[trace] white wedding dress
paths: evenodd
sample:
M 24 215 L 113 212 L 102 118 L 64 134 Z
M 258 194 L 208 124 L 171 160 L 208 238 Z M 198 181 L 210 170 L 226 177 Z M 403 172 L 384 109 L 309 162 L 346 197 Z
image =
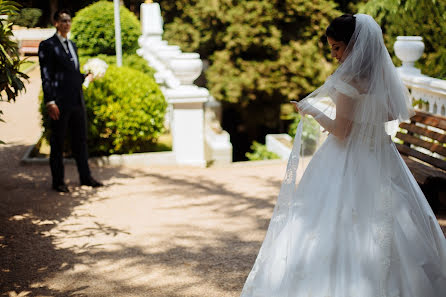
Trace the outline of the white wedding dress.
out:
M 385 122 L 389 119 L 408 118 L 406 94 L 397 98 L 401 88 L 400 81 L 395 81 L 397 87 L 391 84 L 396 79 L 393 67 L 387 69 L 393 76 L 382 76 L 383 68 L 390 66 L 386 56 L 374 58 L 375 64 L 384 64 L 376 71 L 383 86 L 375 85 L 376 89 L 348 79 L 345 73 L 352 73 L 348 58 L 324 85 L 300 104 L 300 108 L 325 122 L 330 122 L 327 111 L 315 110 L 315 98 L 329 95 L 337 107 L 336 117 L 349 118 L 349 133 L 345 137 L 329 136 L 313 157 L 297 187 L 296 170 L 298 165 L 302 127 L 302 120 L 299 126 L 283 183 L 266 236 L 254 265 L 245 283 L 240 297 L 446 297 L 446 240 L 432 211 L 420 189 L 385 130 Z M 381 32 L 371 17 L 364 15 L 356 15 L 356 28 L 349 54 L 351 58 L 357 58 L 358 46 L 369 47 L 375 33 L 382 40 Z M 340 98 L 354 107 L 344 114 L 339 111 Z M 367 79 L 375 75 L 368 70 Z M 386 102 L 391 94 L 393 102 Z M 378 93 L 386 89 L 389 94 Z

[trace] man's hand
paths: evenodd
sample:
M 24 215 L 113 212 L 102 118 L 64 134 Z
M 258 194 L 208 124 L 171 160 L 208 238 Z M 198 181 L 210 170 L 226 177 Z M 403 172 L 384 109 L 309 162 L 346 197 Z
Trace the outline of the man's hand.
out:
M 59 120 L 60 112 L 58 106 L 56 104 L 52 103 L 53 104 L 48 104 L 47 107 L 48 112 L 51 119 L 55 120 Z
M 88 73 L 87 77 L 86 75 L 86 80 L 89 80 L 87 81 L 92 82 L 94 79 L 94 77 L 92 73 Z

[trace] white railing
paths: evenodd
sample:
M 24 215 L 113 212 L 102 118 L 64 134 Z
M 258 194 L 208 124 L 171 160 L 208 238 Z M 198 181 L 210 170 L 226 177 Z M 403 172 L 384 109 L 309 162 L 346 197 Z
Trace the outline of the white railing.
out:
M 397 68 L 403 81 L 410 93 L 412 99 L 415 104 L 415 108 L 435 114 L 446 116 L 446 80 L 443 80 L 423 75 L 419 69 L 415 68 L 414 64 L 421 56 L 424 50 L 424 45 L 422 41 L 422 37 L 416 36 L 398 36 L 394 46 L 395 52 L 398 58 L 403 61 L 403 66 Z

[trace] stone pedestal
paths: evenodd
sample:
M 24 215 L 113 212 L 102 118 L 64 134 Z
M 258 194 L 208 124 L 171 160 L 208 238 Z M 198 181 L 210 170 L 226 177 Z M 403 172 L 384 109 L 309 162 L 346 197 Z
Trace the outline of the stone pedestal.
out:
M 142 36 L 149 39 L 161 41 L 162 33 L 163 35 L 163 21 L 161 15 L 160 7 L 158 3 L 144 3 L 140 5 L 141 17 Z
M 204 147 L 204 110 L 203 105 L 208 100 L 209 94 L 208 90 L 203 88 L 199 88 L 195 86 L 181 86 L 174 89 L 163 88 L 163 93 L 168 101 L 173 107 L 172 116 L 171 131 L 173 139 L 173 149 L 178 164 L 205 167 L 206 163 Z

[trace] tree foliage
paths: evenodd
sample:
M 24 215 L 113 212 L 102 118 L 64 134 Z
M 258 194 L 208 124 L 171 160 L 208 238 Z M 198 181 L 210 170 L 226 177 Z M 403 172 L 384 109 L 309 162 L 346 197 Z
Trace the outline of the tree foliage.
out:
M 0 20 L 0 101 L 10 101 L 15 99 L 19 92 L 25 89 L 23 80 L 28 78 L 28 76 L 20 71 L 20 66 L 22 62 L 19 55 L 17 44 L 13 39 L 12 27 L 12 23 L 6 20 Z M 0 15 L 8 15 L 6 16 L 16 15 L 18 11 L 18 6 L 17 2 L 0 0 Z M 0 109 L 0 121 L 4 121 L 1 118 L 2 112 Z
M 186 0 L 169 1 L 160 1 L 166 25 L 164 38 L 171 43 L 180 45 L 183 50 L 199 52 L 202 58 L 209 60 L 210 65 L 206 72 L 207 86 L 215 98 L 224 103 L 223 126 L 234 138 L 236 134 L 245 133 L 239 138 L 245 143 L 242 150 L 247 151 L 253 140 L 263 141 L 265 134 L 278 131 L 280 124 L 280 105 L 285 102 L 301 98 L 319 86 L 333 70 L 328 51 L 321 39 L 329 22 L 340 14 L 332 0 L 317 0 L 313 1 L 299 0 Z M 230 139 L 237 151 L 238 142 L 235 138 Z M 231 110 L 230 118 L 225 119 L 225 111 Z M 236 128 L 234 122 L 240 123 Z M 244 157 L 244 151 L 239 156 Z
M 282 102 L 303 96 L 320 84 L 333 69 L 327 60 L 327 52 L 324 54 L 324 46 L 320 39 L 331 19 L 339 15 L 334 2 L 326 0 L 309 1 L 299 0 L 248 1 L 222 0 L 207 1 L 203 0 L 187 1 L 183 0 L 172 3 L 171 1 L 161 2 L 164 11 L 167 7 L 167 20 L 173 19 L 171 23 L 167 23 L 165 37 L 170 42 L 178 44 L 186 51 L 197 51 L 205 58 L 209 58 L 211 62 L 207 75 L 211 92 L 218 100 L 246 105 L 255 100 Z
M 393 45 L 397 36 L 411 36 L 413 35 L 422 36 L 425 46 L 425 51 L 418 64 L 424 74 L 439 78 L 446 79 L 446 44 L 445 40 L 446 32 L 446 1 L 442 0 L 372 0 L 361 6 L 360 11 L 372 15 L 382 27 L 386 45 L 392 57 L 395 57 L 393 49 Z M 402 64 L 398 59 L 394 58 L 395 64 Z
M 42 10 L 37 8 L 22 8 L 18 14 L 10 17 L 9 20 L 15 24 L 21 26 L 31 28 L 36 27 L 42 15 Z
M 182 10 L 182 14 L 174 18 L 172 23 L 166 24 L 166 39 L 181 46 L 186 51 L 198 51 L 203 57 L 211 59 L 211 65 L 207 76 L 212 94 L 218 99 L 223 101 L 244 103 L 254 100 L 272 100 L 278 102 L 301 96 L 307 93 L 320 83 L 332 69 L 327 61 L 323 46 L 319 39 L 323 34 L 331 19 L 338 15 L 334 2 L 322 0 L 311 2 L 302 0 L 274 1 L 245 1 L 223 0 L 209 1 L 175 1 L 177 10 Z

